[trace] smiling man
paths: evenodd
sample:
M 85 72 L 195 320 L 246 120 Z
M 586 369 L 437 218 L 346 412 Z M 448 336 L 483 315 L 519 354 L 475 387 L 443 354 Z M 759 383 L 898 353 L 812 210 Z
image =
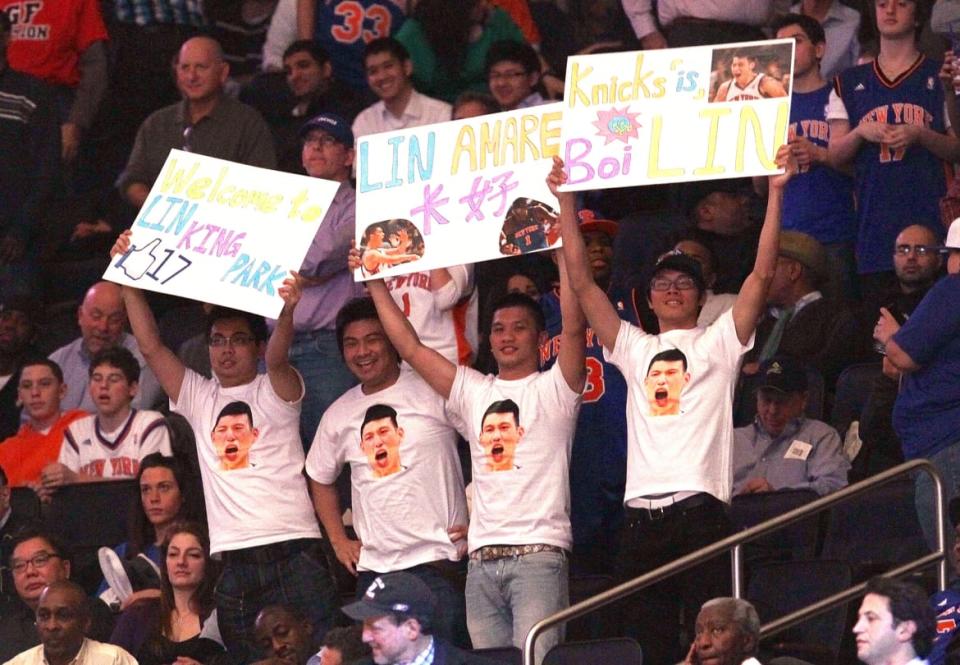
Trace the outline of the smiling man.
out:
M 407 50 L 401 43 L 390 37 L 383 37 L 372 41 L 367 44 L 363 59 L 368 85 L 379 100 L 359 114 L 353 124 L 353 132 L 358 138 L 370 134 L 401 129 L 451 120 L 451 106 L 445 102 L 423 95 L 415 90 L 412 83 L 413 63 Z
M 338 559 L 358 580 L 358 592 L 362 592 L 379 574 L 402 570 L 425 581 L 436 596 L 441 608 L 435 624 L 437 634 L 457 643 L 465 642 L 464 596 L 448 579 L 462 572 L 461 551 L 468 518 L 454 426 L 450 422 L 446 405 L 414 371 L 401 368 L 396 351 L 388 339 L 370 299 L 357 299 L 346 305 L 337 316 L 337 337 L 344 362 L 360 384 L 344 393 L 324 414 L 306 462 L 316 511 L 327 532 Z M 345 464 L 350 466 L 354 526 L 358 540 L 347 537 L 335 483 Z
M 547 103 L 540 92 L 541 63 L 536 51 L 527 43 L 510 40 L 503 40 L 493 43 L 488 52 L 486 62 L 486 75 L 490 91 L 502 111 L 510 111 L 519 108 L 526 108 Z

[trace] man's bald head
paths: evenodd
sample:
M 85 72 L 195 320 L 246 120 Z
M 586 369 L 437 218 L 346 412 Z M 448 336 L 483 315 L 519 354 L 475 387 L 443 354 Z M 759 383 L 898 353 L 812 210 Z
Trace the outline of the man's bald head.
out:
M 210 37 L 202 36 L 189 39 L 181 46 L 176 63 L 176 76 L 178 89 L 190 105 L 205 105 L 215 103 L 223 93 L 223 87 L 229 75 L 229 65 L 225 62 L 222 48 L 216 40 Z
M 122 335 L 126 319 L 120 286 L 111 282 L 102 281 L 95 284 L 88 290 L 82 303 L 78 310 L 78 323 L 81 330 L 85 350 L 92 355 L 103 349 L 117 345 Z
M 212 62 L 224 63 L 224 53 L 222 47 L 216 39 L 208 36 L 197 36 L 189 39 L 183 43 L 178 54 L 177 62 L 179 63 L 180 59 L 185 57 L 189 58 L 201 55 L 208 58 Z
M 901 289 L 908 293 L 928 288 L 934 281 L 939 273 L 942 261 L 939 252 L 932 249 L 940 244 L 937 236 L 933 230 L 923 225 L 911 225 L 902 230 L 896 238 L 894 248 L 894 267 Z

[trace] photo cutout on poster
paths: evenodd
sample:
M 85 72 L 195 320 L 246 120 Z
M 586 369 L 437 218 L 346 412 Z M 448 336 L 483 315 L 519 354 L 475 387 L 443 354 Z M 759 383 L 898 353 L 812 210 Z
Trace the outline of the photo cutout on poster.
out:
M 390 219 L 368 225 L 364 232 L 360 247 L 361 270 L 365 276 L 377 275 L 382 268 L 419 260 L 424 255 L 425 247 L 423 236 L 411 221 L 404 219 Z
M 678 415 L 682 413 L 681 406 L 681 396 L 690 379 L 687 363 L 687 359 L 684 353 L 678 349 L 668 349 L 657 354 L 651 359 L 644 382 L 646 396 L 653 416 Z
M 377 478 L 383 478 L 397 473 L 405 468 L 401 462 L 400 448 L 404 438 L 404 429 L 399 425 L 396 410 L 388 405 L 374 404 L 366 410 L 361 427 L 361 448 L 366 456 L 373 475 Z
M 250 450 L 257 441 L 260 431 L 254 427 L 252 411 L 247 402 L 235 401 L 226 405 L 218 414 L 212 431 L 211 436 L 217 455 L 220 461 L 220 470 L 229 471 L 247 468 L 250 466 Z
M 504 219 L 500 235 L 500 253 L 506 255 L 520 255 L 549 248 L 555 244 L 560 236 L 558 212 L 548 205 L 535 199 L 521 197 L 516 199 L 510 207 Z
M 718 48 L 713 51 L 711 69 L 710 92 L 710 103 L 754 100 L 788 96 L 792 79 L 792 53 L 790 44 L 759 45 Z

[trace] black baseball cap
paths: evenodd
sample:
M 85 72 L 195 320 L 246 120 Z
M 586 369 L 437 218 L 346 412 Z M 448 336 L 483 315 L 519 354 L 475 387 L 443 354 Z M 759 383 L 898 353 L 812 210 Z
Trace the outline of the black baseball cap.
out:
M 354 147 L 354 136 L 349 123 L 342 117 L 333 113 L 323 113 L 313 117 L 302 126 L 299 133 L 300 139 L 303 140 L 311 131 L 318 130 L 322 130 L 331 136 L 337 141 L 349 148 Z
M 436 600 L 434 595 L 426 584 L 415 575 L 404 572 L 397 572 L 378 576 L 370 585 L 360 600 L 343 607 L 342 611 L 354 620 L 361 621 L 394 613 L 408 614 L 431 621 L 435 613 Z
M 808 387 L 807 373 L 801 361 L 791 357 L 783 356 L 776 356 L 763 362 L 758 369 L 758 376 L 761 380 L 756 390 L 773 390 L 783 394 L 800 393 L 807 391 Z
M 703 275 L 701 266 L 699 262 L 691 257 L 684 254 L 677 250 L 672 250 L 662 255 L 661 255 L 652 272 L 651 279 L 655 278 L 660 273 L 664 271 L 671 270 L 682 273 L 690 277 L 695 283 L 700 294 L 704 293 L 706 289 L 706 284 Z

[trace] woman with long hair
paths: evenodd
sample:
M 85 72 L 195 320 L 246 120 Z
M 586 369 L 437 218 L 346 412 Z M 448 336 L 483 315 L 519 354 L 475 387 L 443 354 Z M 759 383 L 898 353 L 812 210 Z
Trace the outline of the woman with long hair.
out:
M 225 654 L 216 625 L 214 590 L 218 574 L 216 563 L 210 558 L 208 537 L 204 528 L 198 523 L 184 521 L 169 525 L 162 547 L 163 557 L 159 597 L 136 602 L 121 614 L 110 641 L 124 648 L 136 656 L 141 665 L 185 665 L 193 663 L 204 665 L 225 662 Z
M 144 587 L 144 580 L 130 580 L 129 566 L 123 564 L 145 557 L 158 568 L 162 565 L 161 546 L 170 525 L 179 520 L 193 520 L 205 523 L 201 497 L 197 496 L 196 483 L 190 482 L 187 471 L 179 459 L 154 452 L 142 459 L 137 477 L 138 493 L 128 513 L 128 541 L 114 548 L 115 556 L 101 550 L 100 558 L 106 581 L 101 587 L 99 595 L 109 604 L 119 603 L 122 609 L 139 600 L 159 597 L 155 579 L 145 584 L 150 588 L 134 588 L 118 589 L 114 586 L 125 586 L 124 577 L 133 586 Z M 133 566 L 140 571 L 144 566 Z M 112 592 L 107 592 L 108 582 Z

